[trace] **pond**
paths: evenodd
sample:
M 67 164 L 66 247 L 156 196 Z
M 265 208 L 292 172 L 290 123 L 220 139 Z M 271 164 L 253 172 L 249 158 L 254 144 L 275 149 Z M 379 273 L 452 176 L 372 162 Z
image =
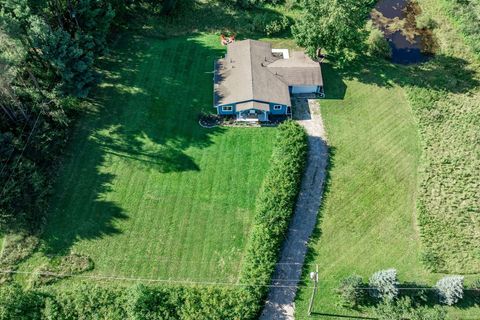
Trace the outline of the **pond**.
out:
M 380 0 L 371 14 L 372 21 L 379 29 L 383 31 L 392 49 L 392 62 L 402 64 L 407 64 L 420 63 L 428 60 L 434 54 L 434 40 L 432 31 L 424 28 L 422 29 L 417 27 L 417 17 L 421 14 L 421 10 L 419 6 L 415 1 L 409 0 Z

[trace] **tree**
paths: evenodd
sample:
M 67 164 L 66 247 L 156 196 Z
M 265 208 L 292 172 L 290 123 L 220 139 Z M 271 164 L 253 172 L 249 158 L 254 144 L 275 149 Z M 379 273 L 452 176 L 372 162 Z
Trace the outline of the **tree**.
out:
M 441 303 L 447 304 L 448 305 L 452 305 L 456 303 L 463 298 L 463 294 L 464 284 L 463 285 L 464 277 L 455 275 L 453 276 L 447 276 L 439 280 L 435 286 Z
M 300 46 L 305 47 L 308 53 L 311 57 L 315 57 L 317 50 L 321 48 L 326 50 L 330 53 L 338 56 L 344 60 L 353 58 L 358 50 L 363 47 L 363 44 L 367 35 L 365 31 L 362 31 L 368 18 L 368 14 L 374 1 L 370 0 L 301 0 L 301 4 L 304 9 L 304 13 L 292 29 L 296 41 Z
M 164 0 L 162 6 L 161 14 L 168 15 L 172 13 L 175 8 L 177 0 Z
M 360 276 L 356 275 L 352 275 L 345 278 L 341 281 L 339 286 L 337 292 L 341 298 L 342 302 L 342 305 L 349 307 L 354 308 L 360 304 L 364 298 L 363 280 Z
M 369 21 L 367 24 L 367 30 L 369 33 L 368 37 L 366 41 L 368 54 L 374 57 L 382 58 L 386 59 L 390 59 L 392 55 L 392 50 L 387 40 L 386 40 L 384 32 L 375 26 Z
M 395 299 L 398 295 L 398 288 L 397 271 L 394 269 L 388 269 L 379 271 L 373 274 L 369 280 L 369 285 L 372 289 L 370 292 L 373 297 L 379 299 L 386 300 L 390 301 Z

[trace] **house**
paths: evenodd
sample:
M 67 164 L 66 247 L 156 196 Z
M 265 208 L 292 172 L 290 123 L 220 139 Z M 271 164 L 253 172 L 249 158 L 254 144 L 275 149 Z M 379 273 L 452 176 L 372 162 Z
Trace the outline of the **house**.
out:
M 291 116 L 291 96 L 297 94 L 318 94 L 323 95 L 323 83 L 320 63 L 314 61 L 302 52 L 290 52 L 286 49 L 273 49 L 270 43 L 252 40 L 244 40 L 228 44 L 226 57 L 215 61 L 214 80 L 214 105 L 219 115 L 228 115 L 233 116 L 239 121 L 266 121 L 277 116 Z

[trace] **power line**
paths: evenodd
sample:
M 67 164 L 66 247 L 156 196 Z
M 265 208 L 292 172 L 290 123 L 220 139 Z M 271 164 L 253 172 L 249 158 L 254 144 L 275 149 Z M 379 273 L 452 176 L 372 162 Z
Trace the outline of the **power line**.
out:
M 216 259 L 211 261 L 195 260 L 170 259 L 150 257 L 138 257 L 133 260 L 139 260 L 148 262 L 149 261 L 156 263 L 189 263 L 203 265 L 208 264 L 223 263 L 228 264 L 239 263 L 235 260 L 226 260 Z M 288 262 L 279 262 L 274 265 L 315 265 L 315 263 Z M 120 257 L 110 257 L 105 260 L 112 261 L 120 261 L 129 260 L 128 256 L 124 258 Z M 65 257 L 67 254 L 44 254 L 45 257 L 50 258 L 61 257 Z M 83 254 L 80 252 L 70 252 L 73 254 Z
M 14 274 L 37 275 L 50 276 L 60 278 L 72 277 L 73 278 L 79 278 L 93 280 L 127 281 L 158 283 L 161 283 L 195 285 L 217 285 L 230 286 L 247 287 L 251 286 L 256 287 L 283 288 L 313 288 L 313 286 L 299 284 L 295 285 L 286 285 L 272 284 L 266 285 L 250 283 L 237 283 L 221 281 L 196 281 L 186 280 L 164 279 L 158 279 L 139 277 L 112 276 L 110 275 L 87 275 L 67 273 L 59 273 L 44 271 L 21 271 L 0 269 L 0 273 L 7 274 Z M 397 290 L 436 290 L 436 288 L 430 287 L 401 287 Z M 372 290 L 378 288 L 370 287 L 355 288 L 361 290 Z M 480 291 L 480 289 L 471 289 L 465 288 L 464 291 Z
M 19 274 L 38 275 L 51 276 L 61 278 L 71 277 L 74 278 L 80 278 L 94 280 L 130 281 L 142 282 L 161 283 L 178 284 L 195 285 L 222 285 L 227 286 L 250 287 L 250 286 L 257 287 L 264 287 L 289 288 L 296 288 L 299 286 L 279 285 L 267 285 L 247 283 L 218 282 L 214 281 L 193 281 L 185 280 L 163 279 L 142 278 L 140 277 L 136 278 L 130 277 L 112 276 L 90 275 L 83 275 L 67 273 L 39 272 L 24 271 L 10 270 L 0 270 L 0 273 L 7 274 Z

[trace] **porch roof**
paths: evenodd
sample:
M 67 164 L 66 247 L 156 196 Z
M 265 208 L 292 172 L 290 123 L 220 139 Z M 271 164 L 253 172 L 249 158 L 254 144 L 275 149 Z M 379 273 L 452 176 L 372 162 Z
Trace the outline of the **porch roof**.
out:
M 270 109 L 269 104 L 265 103 L 263 103 L 252 101 L 248 101 L 250 102 L 241 103 L 236 105 L 236 111 L 243 111 L 251 109 L 255 109 L 265 111 L 269 111 Z

